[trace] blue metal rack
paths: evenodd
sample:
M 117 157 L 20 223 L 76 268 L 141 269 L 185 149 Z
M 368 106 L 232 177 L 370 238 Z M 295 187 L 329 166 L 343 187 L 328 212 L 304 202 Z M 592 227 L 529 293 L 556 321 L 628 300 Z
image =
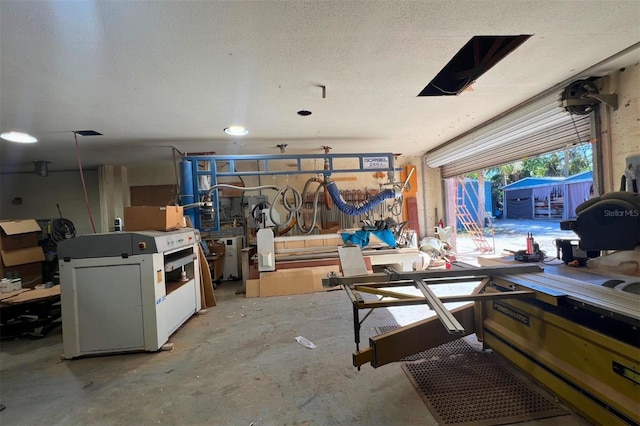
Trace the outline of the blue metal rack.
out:
M 181 180 L 180 205 L 186 205 L 200 201 L 209 191 L 200 187 L 200 176 L 208 176 L 212 186 L 217 185 L 219 177 L 240 176 L 255 176 L 313 174 L 321 174 L 328 177 L 335 173 L 353 173 L 373 171 L 387 172 L 390 179 L 393 179 L 394 172 L 402 169 L 394 168 L 394 154 L 388 153 L 356 154 L 327 154 L 323 153 L 298 155 L 289 154 L 277 155 L 232 155 L 184 156 L 180 165 Z M 211 200 L 216 212 L 212 227 L 204 227 L 197 209 L 187 209 L 184 213 L 189 215 L 194 227 L 204 231 L 215 232 L 220 230 L 219 202 L 218 191 L 212 191 Z M 255 171 L 235 171 L 236 164 L 247 161 L 257 162 L 261 170 Z M 270 165 L 283 160 L 295 162 L 294 168 L 287 170 L 271 170 Z M 359 167 L 340 168 L 333 162 L 337 159 L 357 159 Z M 321 169 L 312 168 L 304 169 L 303 160 L 314 160 L 322 165 Z M 218 171 L 218 165 L 228 165 L 229 171 Z M 206 164 L 209 170 L 199 170 L 199 164 Z M 328 166 L 325 170 L 325 161 Z

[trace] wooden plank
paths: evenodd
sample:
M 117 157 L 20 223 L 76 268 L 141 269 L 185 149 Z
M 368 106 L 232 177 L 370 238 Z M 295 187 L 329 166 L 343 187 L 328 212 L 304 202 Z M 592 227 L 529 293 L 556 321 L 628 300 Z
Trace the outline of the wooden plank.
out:
M 420 231 L 419 222 L 418 208 L 417 203 L 417 198 L 413 197 L 406 197 L 405 202 L 407 206 L 408 219 L 409 223 L 409 228 L 415 231 L 417 235 L 421 235 Z
M 288 255 L 292 255 L 315 254 L 320 253 L 324 254 L 329 253 L 337 253 L 338 246 L 327 247 L 321 246 L 316 247 L 304 247 L 288 248 L 276 249 L 276 255 L 279 256 L 284 257 Z
M 210 270 L 203 251 L 200 245 L 198 245 L 199 255 L 199 259 L 201 274 L 201 284 L 204 289 L 205 298 L 205 302 L 206 307 L 212 307 L 217 305 L 216 300 L 214 292 L 213 287 Z
M 203 281 L 204 280 L 200 279 L 200 283 L 199 288 L 200 292 L 201 304 L 201 309 L 205 309 L 207 308 L 206 303 L 206 298 L 204 288 Z M 203 275 L 201 271 L 200 276 L 201 278 Z M 200 264 L 199 266 L 200 270 L 202 267 Z
M 32 289 L 24 288 L 22 289 L 10 292 L 4 293 L 0 293 L 0 301 L 2 301 L 6 299 L 14 297 L 18 295 L 27 291 L 29 291 Z
M 311 239 L 309 240 L 305 240 L 304 244 L 305 248 L 316 247 L 324 247 L 324 240 Z
M 358 178 L 355 176 L 346 176 L 344 177 L 331 177 L 332 182 L 333 181 L 340 182 L 354 181 L 357 181 Z
M 245 297 L 249 298 L 256 297 L 260 297 L 260 279 L 248 279 L 246 282 L 246 288 Z
M 309 268 L 297 269 L 279 270 L 272 272 L 264 272 L 260 274 L 260 297 L 312 293 L 314 292 L 313 275 Z
M 410 178 L 408 183 L 409 187 L 404 190 L 403 193 L 404 199 L 413 198 L 415 199 L 417 196 L 417 173 L 415 170 L 415 166 L 409 165 L 404 168 L 400 173 L 400 181 L 404 182 L 413 168 L 414 171 Z M 404 202 L 402 205 L 402 220 L 406 221 L 410 219 L 408 203 Z
M 460 334 L 449 334 L 442 326 L 438 317 L 432 317 L 384 334 L 370 338 L 370 345 L 373 350 L 373 356 L 370 362 L 372 366 L 376 368 L 389 363 L 398 361 L 405 357 L 460 338 Z M 451 314 L 459 321 L 465 330 L 465 335 L 475 333 L 473 318 L 473 305 L 469 304 L 452 310 Z M 370 357 L 353 359 L 359 362 Z
M 284 244 L 284 248 L 287 249 L 301 249 L 305 248 L 305 243 L 304 239 L 299 241 L 285 241 Z

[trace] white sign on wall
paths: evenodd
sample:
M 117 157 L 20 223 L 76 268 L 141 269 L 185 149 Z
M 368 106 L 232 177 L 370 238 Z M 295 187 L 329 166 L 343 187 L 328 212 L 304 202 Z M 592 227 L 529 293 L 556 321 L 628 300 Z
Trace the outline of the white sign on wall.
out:
M 389 169 L 389 157 L 363 157 L 363 169 Z

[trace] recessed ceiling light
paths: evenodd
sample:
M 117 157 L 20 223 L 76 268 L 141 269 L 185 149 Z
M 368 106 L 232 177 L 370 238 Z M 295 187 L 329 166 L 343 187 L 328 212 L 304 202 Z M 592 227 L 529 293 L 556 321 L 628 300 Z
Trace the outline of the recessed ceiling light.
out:
M 8 141 L 20 143 L 34 143 L 38 141 L 36 138 L 28 134 L 20 132 L 10 131 L 12 132 L 8 132 L 0 134 L 0 138 L 4 139 Z
M 241 126 L 231 126 L 229 127 L 224 129 L 224 132 L 229 135 L 236 136 L 242 136 L 248 134 L 248 130 Z

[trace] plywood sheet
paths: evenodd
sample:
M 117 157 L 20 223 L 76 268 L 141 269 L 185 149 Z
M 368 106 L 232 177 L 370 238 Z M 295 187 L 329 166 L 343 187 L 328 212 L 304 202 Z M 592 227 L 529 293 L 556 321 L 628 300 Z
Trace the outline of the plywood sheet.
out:
M 20 293 L 14 297 L 8 298 L 2 301 L 3 303 L 10 304 L 18 304 L 36 301 L 56 297 L 60 295 L 60 287 L 61 286 L 57 285 L 47 289 L 36 289 Z
M 18 295 L 27 291 L 30 291 L 30 289 L 25 288 L 23 289 L 22 289 L 10 292 L 2 293 L 0 293 L 0 301 L 2 301 L 9 298 L 12 298 Z
M 248 279 L 246 282 L 246 290 L 245 297 L 249 298 L 256 297 L 260 297 L 260 279 Z
M 198 246 L 199 252 L 199 257 L 201 276 L 201 285 L 204 289 L 206 307 L 212 307 L 217 305 L 216 300 L 214 292 L 213 287 L 210 270 L 203 251 L 199 244 Z
M 406 197 L 405 202 L 407 206 L 408 220 L 410 229 L 414 230 L 417 235 L 421 235 L 420 231 L 419 222 L 418 208 L 417 203 L 417 199 L 414 197 Z
M 290 269 L 288 270 L 280 270 L 272 272 L 265 272 L 260 274 L 260 297 L 314 293 L 313 275 L 310 269 Z

